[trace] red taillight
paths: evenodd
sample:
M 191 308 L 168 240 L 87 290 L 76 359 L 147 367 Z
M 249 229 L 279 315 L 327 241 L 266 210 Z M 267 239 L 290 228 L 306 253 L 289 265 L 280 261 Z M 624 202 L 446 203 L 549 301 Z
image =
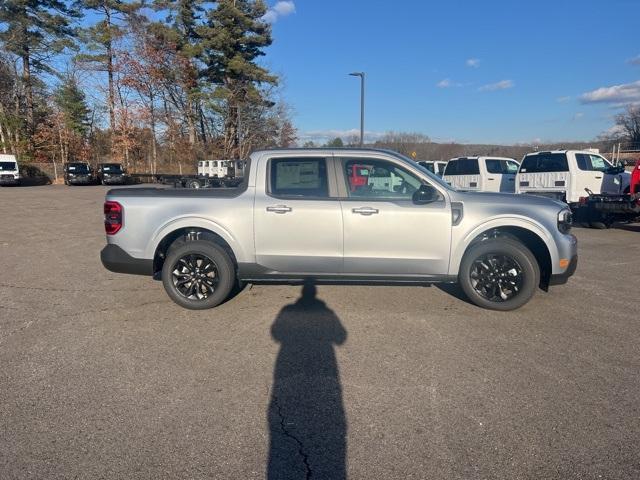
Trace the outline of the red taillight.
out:
M 114 235 L 122 228 L 123 224 L 123 208 L 118 202 L 110 201 L 106 201 L 104 204 L 104 216 L 105 230 L 107 235 Z

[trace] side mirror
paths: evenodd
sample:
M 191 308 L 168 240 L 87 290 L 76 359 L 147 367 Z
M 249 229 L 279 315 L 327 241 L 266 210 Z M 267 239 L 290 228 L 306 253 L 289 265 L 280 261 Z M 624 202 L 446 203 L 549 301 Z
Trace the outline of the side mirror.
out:
M 426 184 L 422 184 L 418 190 L 413 194 L 412 200 L 414 204 L 418 205 L 422 205 L 434 202 L 440 199 L 440 194 L 435 188 L 430 185 Z

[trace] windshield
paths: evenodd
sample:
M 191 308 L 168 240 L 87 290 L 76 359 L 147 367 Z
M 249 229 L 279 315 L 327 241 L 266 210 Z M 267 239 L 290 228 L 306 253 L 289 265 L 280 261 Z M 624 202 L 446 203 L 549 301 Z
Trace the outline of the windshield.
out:
M 122 173 L 122 166 L 119 164 L 113 164 L 109 165 L 103 165 L 102 167 L 102 171 L 106 173 Z
M 3 161 L 5 162 L 0 162 L 0 171 L 13 171 L 17 170 L 17 166 L 16 162 L 11 162 Z
M 73 173 L 89 173 L 89 169 L 88 165 L 79 163 L 75 164 L 69 164 L 67 168 L 68 172 Z

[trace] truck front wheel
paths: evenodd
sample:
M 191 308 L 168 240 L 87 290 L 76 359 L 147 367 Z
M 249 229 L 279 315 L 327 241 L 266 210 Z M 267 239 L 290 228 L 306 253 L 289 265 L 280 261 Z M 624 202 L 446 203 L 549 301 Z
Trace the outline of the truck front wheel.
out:
M 162 269 L 162 279 L 165 290 L 171 299 L 180 306 L 190 309 L 197 310 L 212 308 L 218 305 L 228 298 L 236 282 L 234 265 L 229 255 L 220 246 L 208 241 L 196 240 L 198 241 L 189 241 L 169 250 Z
M 461 263 L 459 275 L 459 284 L 471 302 L 481 307 L 496 310 L 507 311 L 516 309 L 527 303 L 534 294 L 540 280 L 540 270 L 536 259 L 528 248 L 516 240 L 508 238 L 496 238 L 477 243 L 466 252 Z

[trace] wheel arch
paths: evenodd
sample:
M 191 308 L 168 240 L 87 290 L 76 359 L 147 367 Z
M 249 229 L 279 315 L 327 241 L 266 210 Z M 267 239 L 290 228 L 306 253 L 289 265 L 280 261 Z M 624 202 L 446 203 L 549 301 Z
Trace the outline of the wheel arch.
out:
M 456 264 L 451 265 L 456 268 L 454 274 L 458 273 L 462 259 L 472 246 L 487 239 L 504 237 L 511 238 L 525 245 L 532 253 L 536 259 L 540 270 L 540 282 L 539 287 L 546 291 L 552 274 L 553 256 L 552 241 L 542 228 L 534 224 L 524 224 L 520 222 L 511 222 L 513 223 L 490 225 L 483 225 L 472 232 L 466 237 L 462 247 L 458 251 L 455 257 Z
M 201 227 L 184 227 L 174 230 L 163 237 L 156 247 L 153 258 L 153 267 L 154 277 L 158 275 L 162 270 L 166 256 L 171 249 L 176 246 L 182 245 L 190 241 L 203 240 L 209 241 L 223 248 L 230 256 L 235 268 L 237 269 L 238 261 L 235 252 L 229 243 L 221 236 L 215 232 Z

